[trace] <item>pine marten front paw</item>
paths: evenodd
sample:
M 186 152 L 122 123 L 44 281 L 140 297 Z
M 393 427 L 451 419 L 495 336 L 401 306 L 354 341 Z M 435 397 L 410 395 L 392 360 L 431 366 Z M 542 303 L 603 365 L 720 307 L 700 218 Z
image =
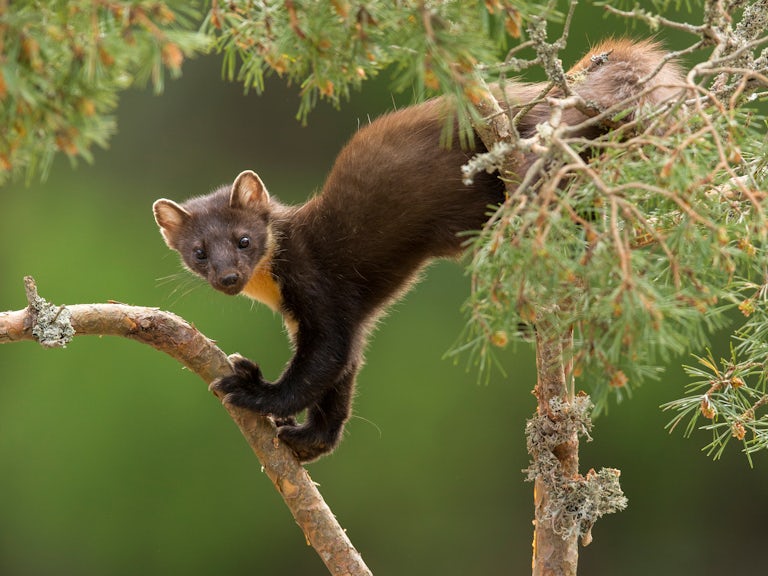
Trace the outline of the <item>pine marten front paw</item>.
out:
M 210 386 L 211 390 L 221 395 L 223 402 L 251 410 L 265 415 L 272 413 L 275 391 L 273 387 L 264 381 L 259 366 L 255 363 L 245 358 L 238 356 L 233 358 L 233 374 L 221 378 L 213 382 Z
M 218 379 L 211 384 L 210 389 L 225 395 L 231 393 L 251 390 L 255 391 L 258 386 L 263 380 L 260 368 L 257 364 L 245 358 L 238 355 L 234 355 L 230 357 L 232 362 L 233 370 L 232 374 Z

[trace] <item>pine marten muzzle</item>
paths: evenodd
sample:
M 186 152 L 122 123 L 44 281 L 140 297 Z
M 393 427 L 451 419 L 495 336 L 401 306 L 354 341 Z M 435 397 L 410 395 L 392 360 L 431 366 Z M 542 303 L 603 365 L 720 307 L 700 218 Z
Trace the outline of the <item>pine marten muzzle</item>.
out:
M 276 418 L 279 439 L 287 443 L 302 461 L 310 461 L 334 449 L 349 417 L 356 375 L 362 364 L 365 345 L 373 326 L 387 307 L 404 293 L 430 259 L 460 256 L 468 232 L 482 228 L 491 208 L 505 200 L 505 186 L 495 174 L 479 174 L 470 185 L 462 181 L 461 167 L 476 153 L 485 151 L 477 136 L 471 149 L 461 149 L 457 132 L 450 147 L 441 146 L 441 132 L 452 109 L 445 99 L 436 99 L 387 114 L 360 129 L 340 153 L 321 192 L 300 206 L 286 206 L 271 197 L 260 178 L 253 171 L 243 171 L 232 184 L 179 204 L 162 198 L 153 204 L 155 219 L 168 246 L 180 254 L 185 266 L 227 295 L 244 294 L 282 313 L 295 351 L 281 376 L 274 383 L 265 380 L 256 364 L 242 357 L 235 362 L 233 374 L 214 383 L 227 402 Z M 587 101 L 606 108 L 653 88 L 630 106 L 656 105 L 678 95 L 683 82 L 678 66 L 669 62 L 644 87 L 637 82 L 659 66 L 665 54 L 656 43 L 615 40 L 598 45 L 568 73 L 574 80 L 572 88 Z M 515 107 L 527 104 L 543 90 L 543 84 L 505 83 L 506 101 Z M 550 116 L 547 103 L 534 105 L 517 127 L 525 137 Z M 567 109 L 563 120 L 573 126 L 587 118 L 577 109 Z M 520 165 L 520 176 L 536 158 L 530 153 Z M 601 132 L 593 126 L 583 136 L 592 138 Z M 306 419 L 299 424 L 294 417 L 305 410 Z

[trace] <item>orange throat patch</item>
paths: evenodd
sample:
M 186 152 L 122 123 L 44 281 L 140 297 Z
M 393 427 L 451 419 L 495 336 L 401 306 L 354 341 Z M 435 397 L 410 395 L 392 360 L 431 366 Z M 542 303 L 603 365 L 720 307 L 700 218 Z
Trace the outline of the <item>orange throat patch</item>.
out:
M 280 287 L 271 272 L 271 265 L 274 248 L 273 240 L 270 234 L 268 242 L 268 248 L 266 253 L 256 266 L 251 277 L 241 292 L 243 294 L 266 305 L 274 311 L 281 313 L 287 331 L 291 340 L 295 342 L 298 332 L 298 321 L 291 315 L 282 310 L 282 296 Z
M 279 311 L 282 300 L 279 286 L 271 274 L 269 263 L 268 257 L 266 263 L 260 262 L 257 266 L 253 274 L 241 292 L 249 297 L 265 304 L 270 307 L 273 311 Z

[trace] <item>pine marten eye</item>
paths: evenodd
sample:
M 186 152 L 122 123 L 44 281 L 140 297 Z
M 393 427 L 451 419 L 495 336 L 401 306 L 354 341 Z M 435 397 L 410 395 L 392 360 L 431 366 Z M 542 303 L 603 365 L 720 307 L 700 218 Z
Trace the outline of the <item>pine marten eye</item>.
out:
M 239 239 L 238 244 L 238 248 L 241 249 L 245 249 L 249 247 L 251 243 L 251 239 L 247 236 L 243 236 Z
M 207 255 L 206 251 L 202 248 L 197 248 L 193 250 L 194 257 L 199 261 L 202 261 L 207 259 Z

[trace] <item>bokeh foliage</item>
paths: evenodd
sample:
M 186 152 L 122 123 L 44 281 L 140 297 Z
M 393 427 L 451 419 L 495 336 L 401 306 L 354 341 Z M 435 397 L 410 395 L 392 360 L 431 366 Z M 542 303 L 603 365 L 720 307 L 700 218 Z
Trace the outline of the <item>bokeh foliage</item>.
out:
M 156 91 L 162 91 L 165 73 L 178 77 L 185 55 L 203 49 L 209 41 L 196 31 L 198 14 L 187 2 L 146 0 L 138 2 L 77 0 L 73 1 L 46 1 L 20 0 L 12 3 L 0 2 L 0 123 L 4 128 L 0 135 L 0 185 L 12 174 L 26 170 L 28 177 L 48 170 L 55 153 L 62 152 L 72 158 L 92 159 L 92 146 L 105 147 L 116 128 L 111 114 L 117 105 L 117 93 L 135 84 L 151 81 Z

